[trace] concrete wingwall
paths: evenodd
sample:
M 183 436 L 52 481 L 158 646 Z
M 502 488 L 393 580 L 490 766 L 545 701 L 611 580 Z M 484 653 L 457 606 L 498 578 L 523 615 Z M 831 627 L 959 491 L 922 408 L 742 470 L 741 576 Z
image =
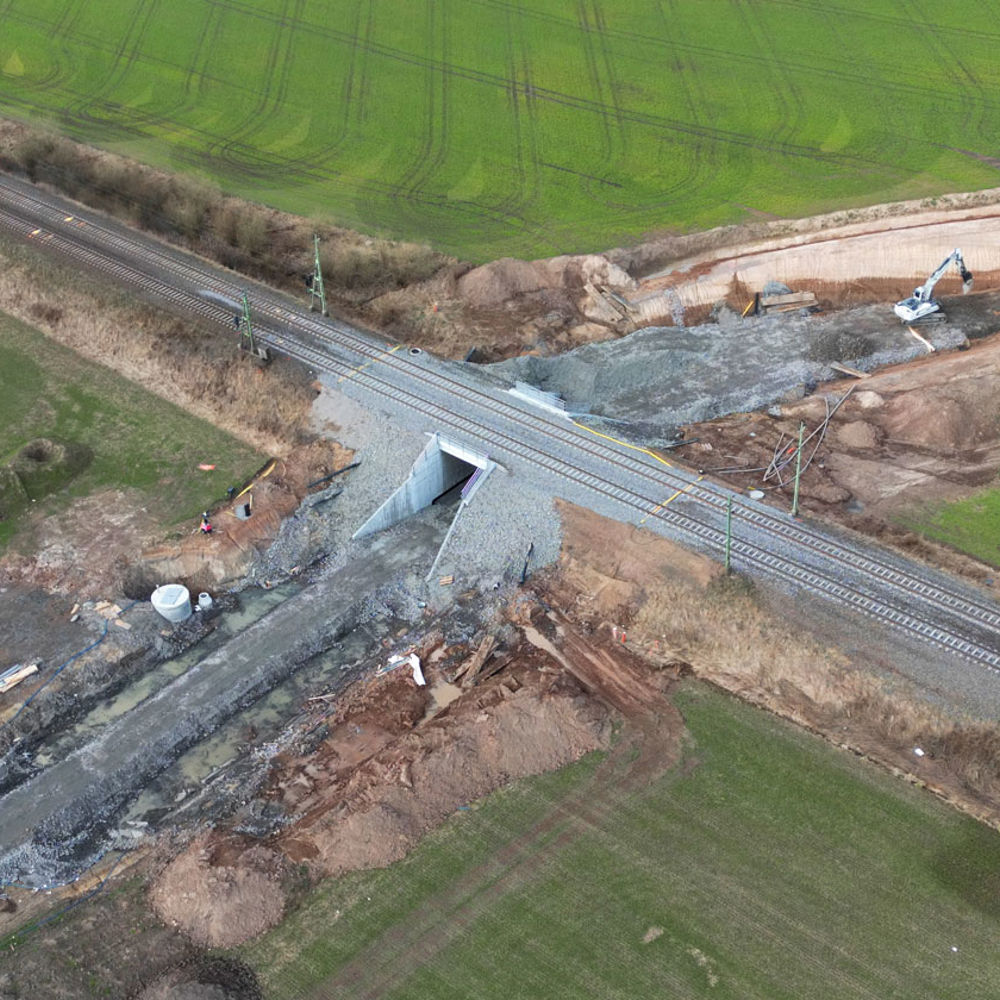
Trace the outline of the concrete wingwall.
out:
M 352 536 L 356 539 L 386 529 L 427 507 L 438 497 L 470 476 L 476 467 L 488 469 L 492 464 L 486 456 L 473 452 L 445 439 L 435 433 L 414 463 L 406 480 L 364 523 Z

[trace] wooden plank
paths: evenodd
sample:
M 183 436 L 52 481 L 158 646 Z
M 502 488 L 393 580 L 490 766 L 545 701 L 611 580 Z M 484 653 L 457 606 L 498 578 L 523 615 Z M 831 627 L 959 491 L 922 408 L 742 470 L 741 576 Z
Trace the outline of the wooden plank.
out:
M 864 372 L 836 362 L 831 362 L 830 367 L 836 371 L 860 379 L 866 379 L 871 377 L 869 373 Z
M 4 693 L 23 681 L 24 680 L 38 671 L 38 664 L 31 664 L 11 669 L 6 672 L 0 680 L 0 693 Z
M 809 291 L 805 292 L 796 292 L 770 296 L 762 296 L 760 302 L 762 307 L 769 308 L 788 306 L 802 306 L 815 304 L 816 300 L 815 293 Z
M 462 687 L 470 687 L 476 683 L 478 676 L 486 661 L 491 655 L 497 644 L 496 638 L 488 634 L 481 642 L 474 654 L 463 665 L 464 678 L 462 683 Z

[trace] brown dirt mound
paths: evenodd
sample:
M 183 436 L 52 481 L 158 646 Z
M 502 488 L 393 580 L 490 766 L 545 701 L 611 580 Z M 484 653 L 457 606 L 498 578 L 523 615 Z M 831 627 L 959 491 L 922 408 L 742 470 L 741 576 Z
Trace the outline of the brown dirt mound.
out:
M 969 349 L 945 354 L 934 353 L 912 363 L 887 368 L 862 381 L 834 417 L 825 440 L 801 478 L 801 497 L 807 510 L 846 520 L 857 529 L 883 536 L 900 511 L 923 503 L 958 499 L 993 481 L 1000 470 L 1000 402 L 994 388 L 1000 369 L 1000 334 L 973 343 Z M 779 414 L 738 414 L 685 428 L 685 434 L 702 442 L 686 452 L 688 462 L 698 461 L 696 449 L 710 445 L 712 453 L 726 456 L 726 462 L 703 462 L 757 470 L 769 464 L 780 438 L 787 446 L 794 441 L 800 419 L 811 432 L 825 416 L 824 395 L 832 400 L 843 395 L 849 384 L 841 380 L 800 401 L 782 404 Z M 761 471 L 720 475 L 728 486 L 747 489 L 764 488 Z M 944 550 L 924 554 L 948 568 L 980 578 L 980 574 Z M 786 468 L 783 500 L 790 503 L 792 470 Z M 845 501 L 854 499 L 853 511 L 842 508 Z M 855 514 L 863 509 L 863 522 Z
M 508 300 L 525 293 L 556 286 L 551 276 L 546 273 L 546 269 L 536 267 L 535 263 L 509 258 L 502 258 L 472 270 L 457 281 L 459 294 L 474 306 L 482 308 L 496 308 Z
M 170 863 L 153 884 L 149 896 L 153 909 L 164 923 L 182 929 L 200 946 L 215 948 L 231 947 L 259 934 L 280 921 L 284 907 L 284 894 L 280 884 L 281 858 L 260 846 L 236 855 L 234 864 L 213 864 L 213 852 L 207 848 L 208 840 L 203 837 L 191 843 L 188 848 Z
M 459 807 L 513 780 L 557 768 L 606 743 L 609 735 L 607 713 L 583 695 L 578 687 L 557 674 L 544 677 L 540 685 L 515 689 L 499 687 L 500 696 L 488 706 L 475 705 L 462 714 L 453 702 L 449 717 L 406 736 L 353 772 L 337 802 L 308 799 L 300 804 L 310 809 L 305 820 L 293 830 L 297 851 L 309 844 L 316 866 L 329 875 L 360 868 L 381 867 L 403 857 L 422 834 L 436 826 Z
M 601 254 L 571 256 L 567 255 L 529 262 L 510 258 L 503 258 L 473 269 L 459 279 L 457 285 L 458 294 L 470 305 L 477 308 L 496 309 L 525 294 L 559 288 L 579 290 L 588 282 L 620 289 L 633 289 L 636 283 L 626 272 Z

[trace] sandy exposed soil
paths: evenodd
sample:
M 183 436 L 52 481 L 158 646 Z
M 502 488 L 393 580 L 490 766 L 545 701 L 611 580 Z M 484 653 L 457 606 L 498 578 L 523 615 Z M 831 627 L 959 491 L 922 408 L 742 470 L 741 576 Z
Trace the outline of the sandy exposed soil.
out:
M 628 780 L 644 781 L 678 760 L 683 721 L 664 694 L 684 665 L 652 671 L 602 618 L 631 614 L 616 601 L 614 587 L 601 587 L 598 599 L 587 598 L 603 624 L 590 617 L 582 626 L 572 611 L 545 610 L 574 607 L 579 593 L 572 573 L 545 579 L 542 602 L 526 592 L 510 610 L 507 622 L 496 622 L 474 643 L 450 646 L 440 634 L 431 635 L 419 649 L 429 686 L 418 688 L 407 670 L 399 670 L 358 683 L 323 719 L 329 735 L 306 756 L 275 758 L 266 797 L 293 819 L 265 848 L 221 830 L 192 843 L 158 878 L 150 897 L 158 913 L 201 943 L 215 945 L 261 931 L 280 917 L 280 891 L 274 873 L 303 863 L 317 876 L 389 864 L 405 855 L 418 839 L 457 809 L 516 778 L 556 768 L 591 750 L 609 746 L 612 716 L 632 724 L 617 753 L 638 748 Z M 655 560 L 660 571 L 675 578 L 709 579 L 709 565 L 668 545 Z M 568 510 L 577 543 L 601 524 L 582 511 Z M 633 569 L 640 552 L 625 544 L 622 557 Z M 253 906 L 253 892 L 261 893 L 261 906 Z M 582 580 L 587 570 L 573 571 Z
M 808 288 L 816 280 L 832 285 L 884 281 L 901 282 L 901 295 L 926 278 L 958 246 L 982 287 L 994 286 L 1000 273 L 1000 246 L 996 238 L 1000 215 L 995 200 L 998 192 L 980 192 L 970 196 L 955 196 L 940 201 L 951 203 L 949 208 L 935 209 L 925 203 L 911 202 L 860 212 L 847 212 L 782 225 L 788 232 L 722 252 L 713 250 L 685 257 L 643 278 L 633 301 L 637 302 L 664 289 L 672 289 L 685 306 L 709 305 L 726 296 L 734 277 L 752 291 L 759 291 L 769 281 L 779 281 L 794 287 Z M 954 274 L 940 282 L 940 294 L 952 294 L 959 288 Z M 992 193 L 993 203 L 982 203 Z
M 503 670 L 465 691 L 447 681 L 475 651 L 443 645 L 443 639 L 424 649 L 429 688 L 418 688 L 407 671 L 398 670 L 357 685 L 326 719 L 330 734 L 314 751 L 302 757 L 276 758 L 267 795 L 294 819 L 265 849 L 221 830 L 193 844 L 161 874 L 151 893 L 151 902 L 164 919 L 188 931 L 196 941 L 215 946 L 251 936 L 280 919 L 281 895 L 273 873 L 303 862 L 317 876 L 386 865 L 404 856 L 422 835 L 459 808 L 513 779 L 559 767 L 588 751 L 609 745 L 610 719 L 608 703 L 592 696 L 552 656 L 525 639 L 524 632 L 502 645 Z M 629 652 L 614 650 L 585 669 L 602 674 L 631 669 Z M 523 631 L 545 631 L 556 637 L 555 623 L 526 620 Z M 585 645 L 563 653 L 575 661 L 588 661 L 591 649 Z M 525 605 L 522 614 L 545 618 L 538 606 Z M 226 919 L 229 912 L 240 912 L 240 921 Z M 258 891 L 262 897 L 259 907 L 251 902 Z
M 1000 334 L 956 353 L 927 355 L 923 360 L 884 370 L 862 380 L 843 379 L 798 402 L 780 406 L 780 415 L 740 414 L 685 428 L 686 437 L 700 439 L 685 450 L 685 461 L 706 469 L 745 467 L 758 470 L 769 465 L 780 441 L 787 449 L 803 421 L 809 434 L 826 416 L 825 396 L 834 402 L 850 389 L 854 390 L 832 420 L 829 431 L 801 479 L 801 496 L 806 510 L 837 519 L 861 531 L 896 542 L 938 564 L 981 580 L 993 573 L 986 567 L 943 546 L 931 544 L 891 526 L 893 515 L 922 503 L 958 499 L 995 481 L 1000 468 L 1000 406 L 995 389 L 1000 367 Z M 762 471 L 717 475 L 725 484 L 749 489 L 764 488 L 790 501 L 790 485 L 774 492 L 775 479 L 764 483 Z M 787 468 L 783 478 L 790 481 L 792 468 Z M 812 446 L 803 449 L 807 459 L 812 453 Z

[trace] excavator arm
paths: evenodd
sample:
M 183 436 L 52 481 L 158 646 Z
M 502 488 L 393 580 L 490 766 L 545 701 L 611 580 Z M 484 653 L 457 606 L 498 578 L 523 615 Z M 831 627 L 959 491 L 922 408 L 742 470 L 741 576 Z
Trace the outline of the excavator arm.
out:
M 971 289 L 973 282 L 973 275 L 966 267 L 960 250 L 956 248 L 935 270 L 922 285 L 916 288 L 912 296 L 895 304 L 894 311 L 903 323 L 912 323 L 939 310 L 940 305 L 932 296 L 934 287 L 947 270 L 954 264 L 962 279 L 962 290 L 964 295 Z

